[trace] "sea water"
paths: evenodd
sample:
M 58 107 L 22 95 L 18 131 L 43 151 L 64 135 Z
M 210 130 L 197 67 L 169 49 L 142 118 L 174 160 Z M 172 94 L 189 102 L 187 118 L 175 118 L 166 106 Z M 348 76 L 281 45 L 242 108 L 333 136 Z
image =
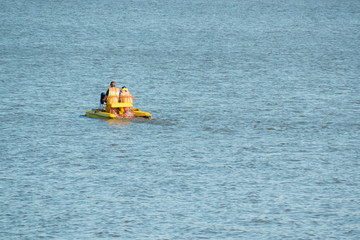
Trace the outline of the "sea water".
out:
M 275 1 L 257 0 L 201 0 L 183 1 L 173 0 L 89 1 L 77 0 L 23 1 L 0 1 L 0 88 L 1 100 L 0 123 L 0 239 L 291 239 L 360 239 L 360 47 L 360 2 L 356 0 L 279 0 Z M 85 111 L 99 106 L 100 93 L 106 91 L 111 81 L 116 81 L 118 87 L 126 86 L 135 97 L 134 106 L 153 114 L 152 119 L 99 120 L 85 117 Z

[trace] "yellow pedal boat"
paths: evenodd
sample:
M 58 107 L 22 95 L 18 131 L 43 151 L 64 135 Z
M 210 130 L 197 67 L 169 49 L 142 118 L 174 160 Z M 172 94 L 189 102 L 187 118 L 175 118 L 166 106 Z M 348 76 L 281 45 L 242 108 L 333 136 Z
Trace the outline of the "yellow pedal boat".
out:
M 132 108 L 134 104 L 130 103 L 112 103 L 110 108 L 117 108 L 119 113 L 117 114 L 109 113 L 107 112 L 103 109 L 95 109 L 87 111 L 86 112 L 85 116 L 93 118 L 106 119 L 128 118 L 142 118 L 151 119 L 152 114 L 145 112 L 141 111 L 137 108 Z M 130 110 L 126 112 L 125 113 L 124 108 L 130 108 Z

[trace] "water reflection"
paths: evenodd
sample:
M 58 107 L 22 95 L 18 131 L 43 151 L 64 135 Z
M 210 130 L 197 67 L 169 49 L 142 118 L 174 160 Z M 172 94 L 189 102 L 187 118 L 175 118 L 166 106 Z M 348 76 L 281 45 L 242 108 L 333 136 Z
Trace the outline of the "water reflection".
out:
M 133 123 L 131 122 L 135 119 L 123 118 L 119 118 L 117 119 L 103 120 L 107 122 L 109 126 L 116 127 L 123 127 L 125 125 L 129 125 Z

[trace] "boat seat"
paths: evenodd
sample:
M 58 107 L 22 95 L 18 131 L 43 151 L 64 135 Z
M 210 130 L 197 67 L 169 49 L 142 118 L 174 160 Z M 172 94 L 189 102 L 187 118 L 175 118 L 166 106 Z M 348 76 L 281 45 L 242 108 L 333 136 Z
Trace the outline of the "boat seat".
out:
M 134 105 L 131 103 L 112 103 L 111 106 L 111 108 L 115 108 L 126 107 L 131 107 Z

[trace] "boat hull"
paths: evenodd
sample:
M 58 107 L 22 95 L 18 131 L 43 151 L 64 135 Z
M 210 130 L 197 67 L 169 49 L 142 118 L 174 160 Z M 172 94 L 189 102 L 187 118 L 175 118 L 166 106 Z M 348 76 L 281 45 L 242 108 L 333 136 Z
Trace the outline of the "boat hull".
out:
M 134 115 L 130 117 L 127 115 L 123 115 L 108 113 L 101 109 L 95 109 L 97 110 L 92 110 L 86 111 L 85 116 L 93 118 L 104 119 L 109 119 L 128 118 L 142 118 L 151 119 L 152 114 L 151 114 L 147 112 L 140 111 L 139 109 L 132 109 L 131 111 L 133 114 Z

